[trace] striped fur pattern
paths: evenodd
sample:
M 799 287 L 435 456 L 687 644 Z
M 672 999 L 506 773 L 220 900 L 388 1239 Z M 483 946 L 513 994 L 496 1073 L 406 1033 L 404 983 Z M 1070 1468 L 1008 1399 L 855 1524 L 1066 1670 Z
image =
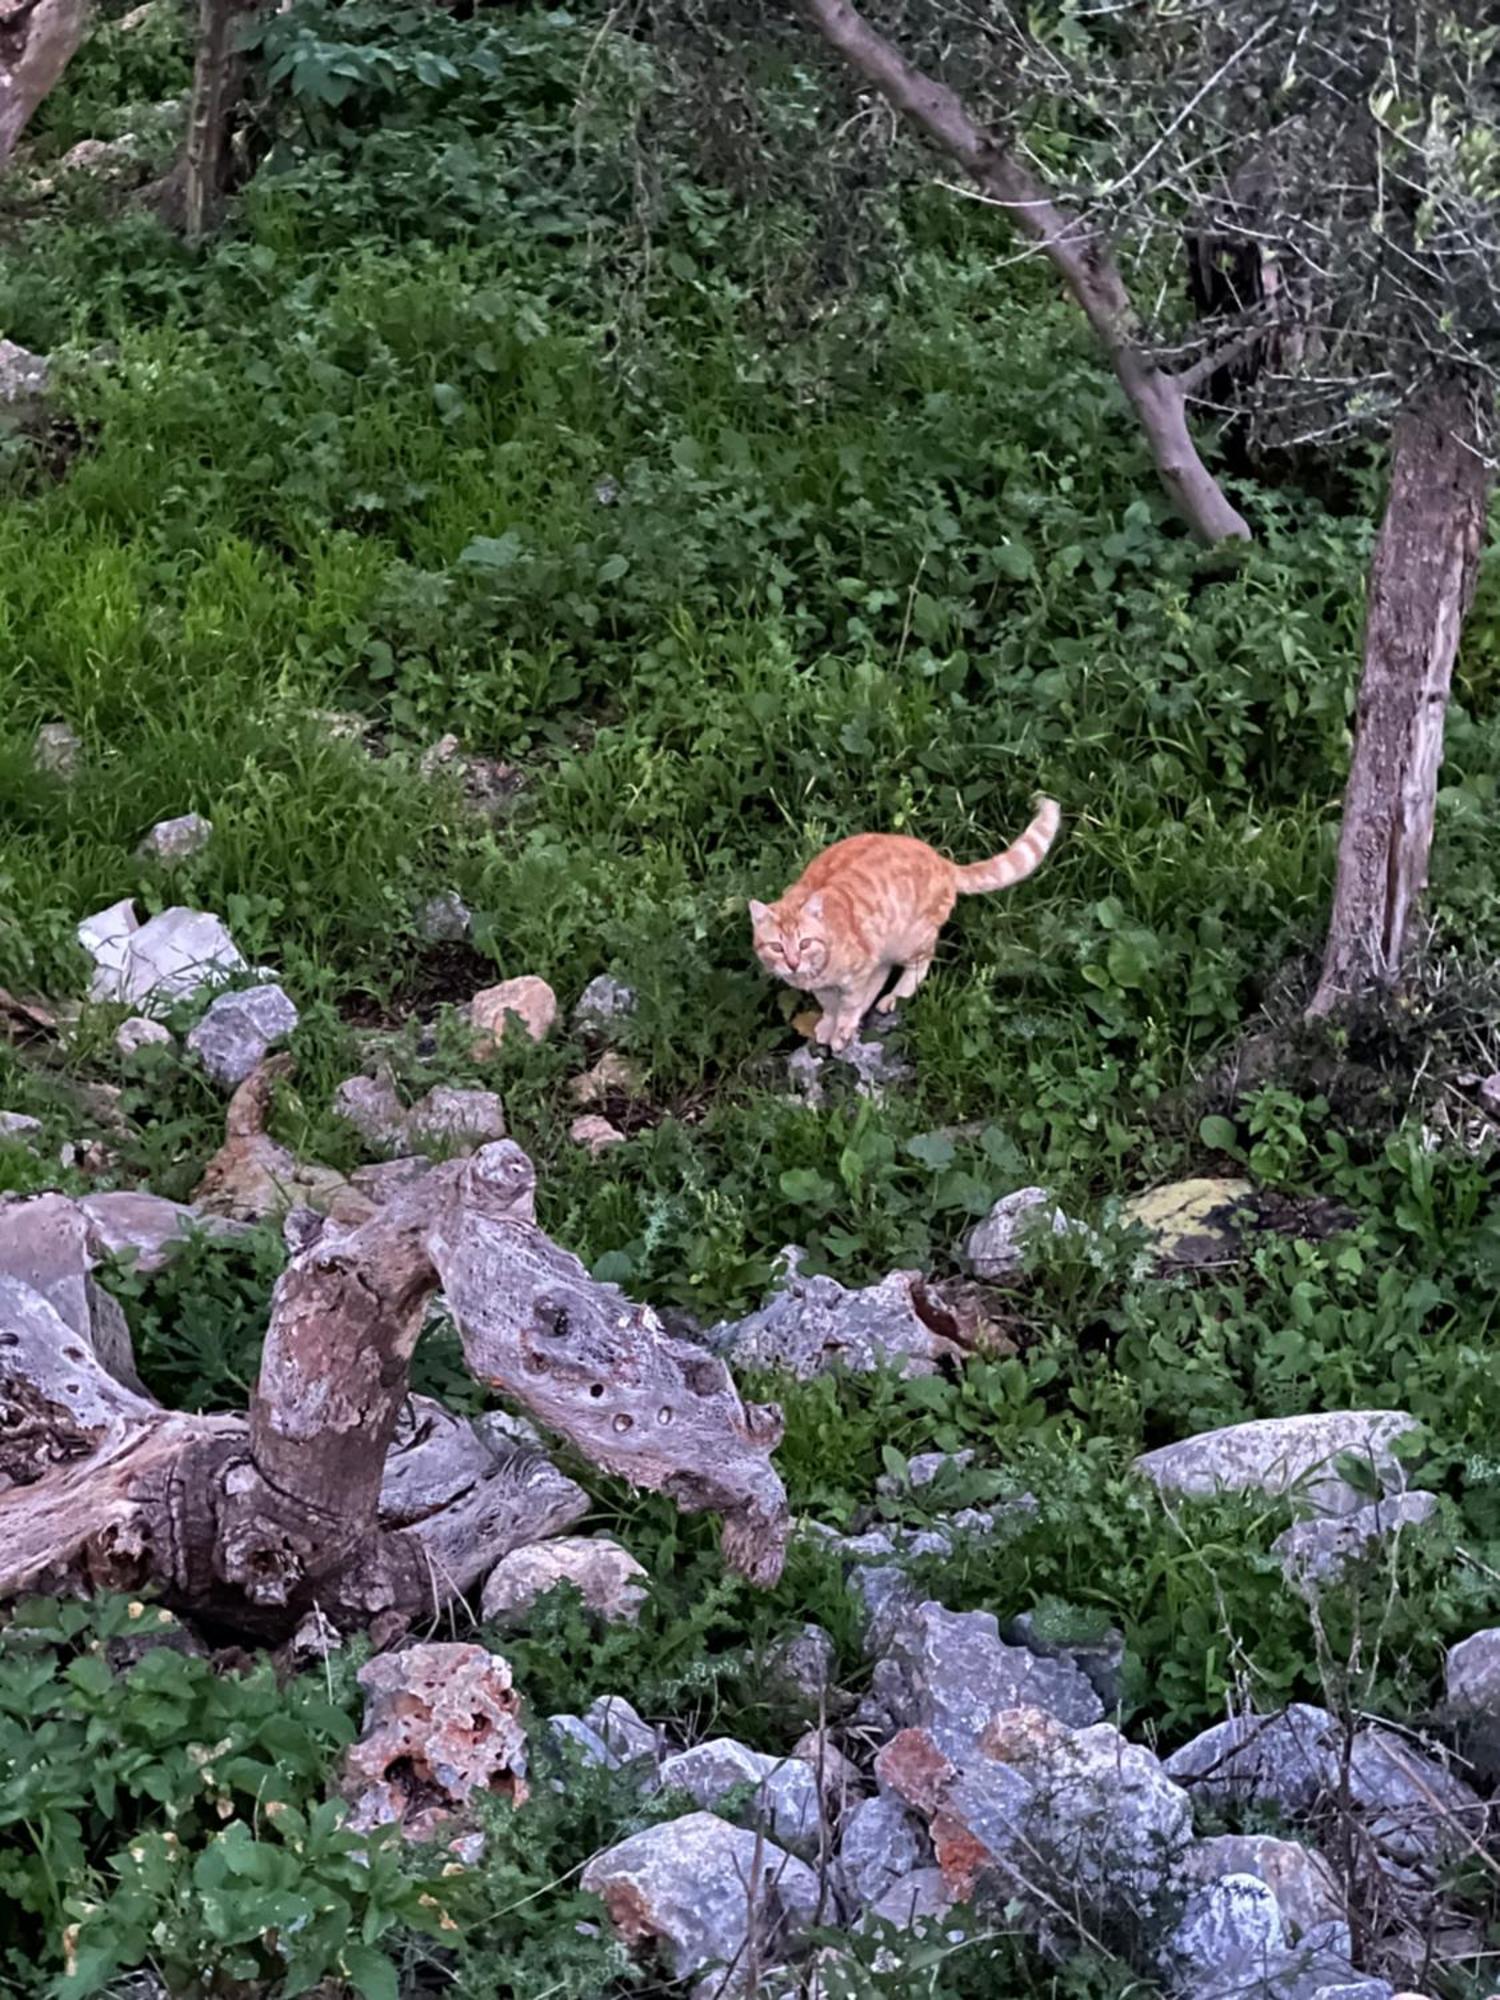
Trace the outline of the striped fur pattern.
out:
M 775 904 L 749 903 L 756 953 L 771 975 L 815 996 L 823 1010 L 814 1038 L 838 1051 L 850 1045 L 872 1004 L 884 1013 L 915 992 L 929 970 L 939 933 L 959 895 L 987 893 L 1011 886 L 1036 870 L 1055 838 L 1061 820 L 1057 803 L 1041 798 L 1031 824 L 1015 843 L 990 860 L 964 866 L 950 862 L 918 839 L 891 835 L 861 835 L 839 842 L 816 857 L 799 880 Z M 892 969 L 901 973 L 891 992 L 881 995 Z

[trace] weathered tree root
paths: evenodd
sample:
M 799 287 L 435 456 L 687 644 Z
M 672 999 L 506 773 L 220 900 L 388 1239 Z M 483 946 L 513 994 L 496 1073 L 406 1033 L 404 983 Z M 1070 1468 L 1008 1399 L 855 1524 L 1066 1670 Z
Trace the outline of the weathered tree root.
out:
M 475 1378 L 504 1391 L 594 1462 L 644 1488 L 668 1491 L 683 1509 L 723 1512 L 725 1560 L 758 1583 L 779 1575 L 789 1523 L 784 1492 L 769 1460 L 783 1430 L 775 1407 L 743 1405 L 721 1361 L 664 1333 L 654 1315 L 597 1281 L 535 1226 L 533 1168 L 519 1148 L 508 1141 L 434 1168 L 357 1226 L 308 1218 L 274 1295 L 261 1372 L 247 1418 L 172 1414 L 121 1381 L 35 1289 L 0 1278 L 0 1599 L 30 1589 L 160 1586 L 169 1601 L 233 1628 L 272 1637 L 290 1630 L 314 1605 L 340 1626 L 432 1614 L 513 1548 L 565 1529 L 587 1508 L 586 1496 L 538 1451 L 485 1433 L 408 1392 L 409 1365 L 431 1298 L 441 1284 Z

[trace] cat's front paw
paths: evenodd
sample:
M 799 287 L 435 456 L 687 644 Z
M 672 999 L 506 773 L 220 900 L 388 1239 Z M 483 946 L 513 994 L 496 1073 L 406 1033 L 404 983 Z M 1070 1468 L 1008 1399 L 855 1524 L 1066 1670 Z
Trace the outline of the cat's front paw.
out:
M 825 1014 L 819 1020 L 813 1031 L 812 1040 L 821 1045 L 833 1046 L 837 1023 L 832 1016 Z
M 882 1014 L 889 1014 L 894 1012 L 899 1003 L 898 997 L 894 992 L 883 996 L 876 1001 L 876 1011 Z

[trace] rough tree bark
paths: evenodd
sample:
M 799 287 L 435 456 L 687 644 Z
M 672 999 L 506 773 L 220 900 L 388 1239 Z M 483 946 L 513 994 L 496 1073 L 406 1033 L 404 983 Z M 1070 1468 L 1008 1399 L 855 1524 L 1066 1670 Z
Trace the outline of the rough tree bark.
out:
M 246 16 L 257 11 L 263 0 L 200 0 L 193 80 L 189 98 L 186 136 L 183 151 L 169 171 L 146 191 L 145 199 L 168 227 L 180 230 L 191 244 L 199 241 L 216 226 L 230 173 L 230 149 L 234 114 L 244 90 L 246 64 L 238 46 L 240 27 Z
M 1308 1011 L 1311 1017 L 1327 1016 L 1352 999 L 1395 984 L 1401 971 L 1412 914 L 1425 888 L 1448 697 L 1462 626 L 1475 590 L 1491 475 L 1476 442 L 1472 399 L 1460 382 L 1441 381 L 1399 420 L 1394 437 L 1390 490 L 1370 569 L 1362 671 L 1351 765 L 1345 796 L 1332 911 L 1320 979 Z
M 473 1375 L 513 1396 L 586 1456 L 648 1489 L 666 1489 L 684 1510 L 721 1510 L 726 1560 L 760 1583 L 779 1575 L 789 1523 L 784 1493 L 769 1460 L 782 1431 L 775 1407 L 745 1407 L 721 1361 L 665 1334 L 653 1315 L 597 1281 L 535 1226 L 533 1169 L 508 1141 L 433 1169 L 357 1225 L 301 1214 L 298 1249 L 276 1287 L 262 1365 L 248 1418 L 168 1413 L 111 1368 L 82 1314 L 18 1276 L 0 1275 L 0 1600 L 28 1589 L 159 1585 L 170 1603 L 263 1638 L 284 1634 L 314 1607 L 342 1626 L 433 1614 L 513 1548 L 563 1530 L 587 1508 L 587 1497 L 539 1452 L 513 1443 L 495 1449 L 480 1430 L 407 1393 L 409 1363 L 431 1298 L 442 1283 Z
M 5 166 L 35 112 L 59 80 L 87 32 L 91 11 L 90 0 L 0 0 L 0 173 Z
M 1158 367 L 1141 346 L 1133 305 L 1112 254 L 1096 225 L 1070 213 L 1010 150 L 975 124 L 958 95 L 922 72 L 873 29 L 847 0 L 801 0 L 804 12 L 826 41 L 897 109 L 958 162 L 990 203 L 1000 208 L 1053 266 L 1089 321 L 1142 428 L 1159 475 L 1175 507 L 1196 536 L 1209 543 L 1228 538 L 1249 539 L 1251 531 L 1202 460 L 1187 421 L 1188 396 L 1210 367 L 1211 358 L 1178 375 Z

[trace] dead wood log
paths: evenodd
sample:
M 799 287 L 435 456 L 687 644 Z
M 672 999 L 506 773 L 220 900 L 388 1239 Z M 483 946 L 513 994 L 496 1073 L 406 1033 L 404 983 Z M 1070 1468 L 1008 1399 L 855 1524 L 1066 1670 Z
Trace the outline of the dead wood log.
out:
M 90 0 L 0 0 L 0 173 L 4 169 L 31 118 L 58 82 L 88 30 L 91 13 Z
M 506 1552 L 571 1526 L 588 1499 L 534 1447 L 488 1436 L 408 1391 L 409 1363 L 434 1292 L 443 1284 L 475 1377 L 504 1389 L 588 1457 L 643 1487 L 667 1490 L 682 1508 L 722 1510 L 726 1559 L 759 1582 L 779 1574 L 789 1516 L 769 1455 L 782 1435 L 779 1410 L 743 1406 L 721 1361 L 664 1333 L 654 1315 L 598 1282 L 536 1227 L 531 1163 L 509 1141 L 430 1170 L 360 1224 L 313 1220 L 276 1287 L 258 1384 L 247 1417 L 169 1414 L 115 1374 L 45 1296 L 20 1278 L 0 1278 L 0 1599 L 30 1589 L 159 1586 L 170 1603 L 259 1636 L 283 1635 L 314 1607 L 343 1627 L 430 1614 L 474 1583 Z

